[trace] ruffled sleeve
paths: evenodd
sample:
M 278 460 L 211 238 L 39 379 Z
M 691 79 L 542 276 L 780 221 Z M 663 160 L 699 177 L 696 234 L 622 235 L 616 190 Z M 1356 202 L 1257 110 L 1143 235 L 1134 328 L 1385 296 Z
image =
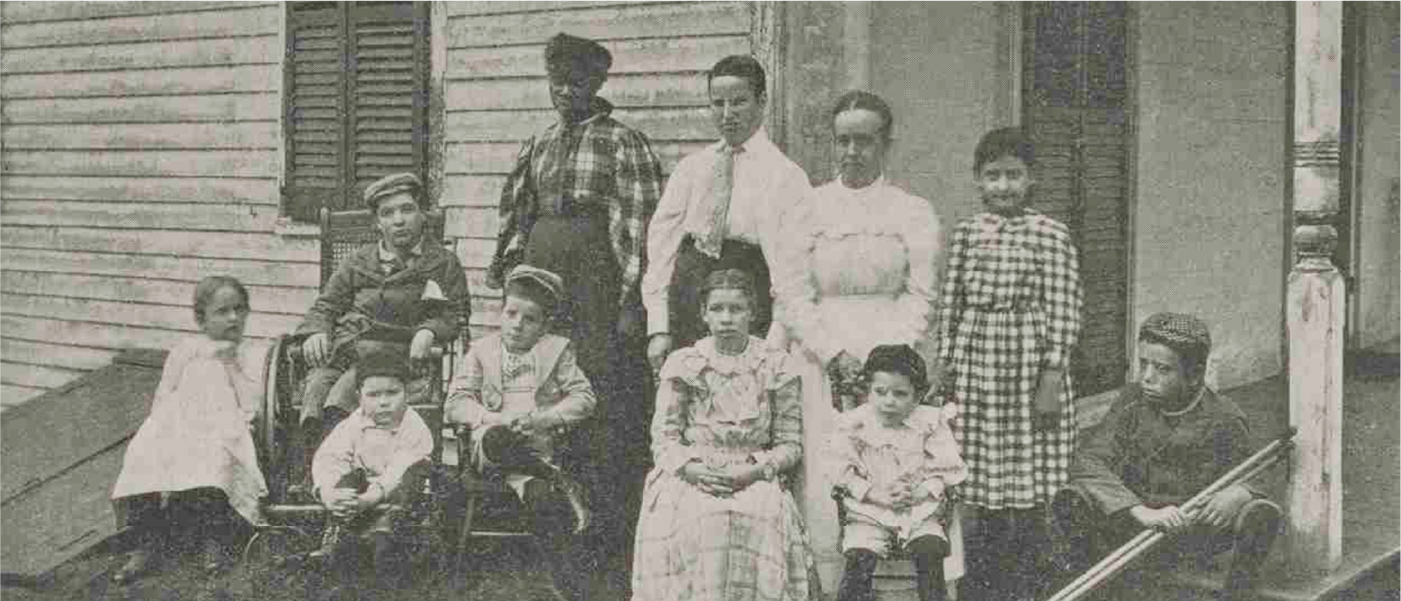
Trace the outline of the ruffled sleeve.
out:
M 905 331 L 912 334 L 917 346 L 923 346 L 930 328 L 939 291 L 938 268 L 942 261 L 944 243 L 940 220 L 926 200 L 902 193 L 904 209 L 899 214 L 900 236 L 906 248 L 908 268 L 904 290 L 897 299 L 897 310 Z M 925 349 L 920 355 L 927 357 L 933 355 L 934 349 Z
M 925 439 L 924 451 L 927 476 L 924 486 L 936 497 L 941 496 L 946 487 L 962 483 L 967 477 L 967 468 L 961 457 L 958 445 L 951 430 L 950 421 L 957 415 L 957 407 L 950 403 L 938 409 L 930 407 L 919 407 L 928 414 L 925 426 L 929 432 Z
M 823 199 L 819 196 L 811 210 L 800 212 L 789 224 L 793 234 L 787 237 L 779 247 L 780 260 L 774 262 L 778 267 L 774 273 L 775 319 L 786 325 L 789 336 L 798 340 L 825 365 L 841 352 L 840 344 L 825 332 L 817 307 L 818 289 L 813 277 L 814 266 L 812 255 L 821 226 L 817 222 L 823 212 Z
M 662 367 L 651 431 L 653 459 L 657 467 L 667 473 L 676 473 L 691 460 L 700 457 L 683 436 L 688 424 L 690 403 L 694 400 L 700 380 L 700 372 L 706 361 L 694 347 L 687 347 L 672 353 Z
M 784 472 L 798 465 L 802 457 L 802 383 L 793 363 L 794 359 L 786 352 L 779 349 L 766 349 L 766 363 L 773 366 L 768 388 L 773 414 L 771 426 L 771 443 L 769 448 L 754 455 L 755 460 L 761 464 L 772 465 L 776 472 Z
M 863 413 L 859 408 L 840 415 L 837 426 L 828 442 L 827 453 L 830 461 L 837 467 L 836 486 L 843 488 L 854 499 L 863 501 L 872 487 L 869 477 L 870 471 L 861 457 L 859 430 L 864 427 Z

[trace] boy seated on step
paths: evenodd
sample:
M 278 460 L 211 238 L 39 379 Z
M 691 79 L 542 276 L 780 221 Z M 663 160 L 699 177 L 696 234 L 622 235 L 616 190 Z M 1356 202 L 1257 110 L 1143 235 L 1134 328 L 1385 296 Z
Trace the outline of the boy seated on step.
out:
M 403 571 L 396 542 L 407 523 L 408 510 L 423 496 L 434 444 L 431 431 L 422 418 L 408 405 L 407 382 L 411 376 L 410 366 L 402 355 L 387 352 L 362 355 L 356 365 L 359 408 L 340 422 L 321 445 L 313 458 L 312 475 L 317 497 L 330 514 L 321 547 L 311 558 L 341 567 L 342 576 L 359 573 L 354 561 L 340 557 L 344 547 L 358 537 L 372 546 L 376 585 L 393 589 Z
M 1150 528 L 1173 534 L 1173 540 L 1157 549 L 1147 563 L 1164 569 L 1186 558 L 1207 558 L 1229 547 L 1234 550 L 1222 600 L 1248 598 L 1259 569 L 1279 528 L 1281 510 L 1247 483 L 1236 483 L 1217 492 L 1198 512 L 1183 511 L 1181 505 L 1252 455 L 1245 413 L 1234 403 L 1203 384 L 1211 343 L 1209 328 L 1194 316 L 1174 313 L 1157 313 L 1146 319 L 1138 332 L 1138 380 L 1124 388 L 1106 416 L 1076 450 L 1070 469 L 1070 485 L 1056 494 L 1052 507 L 1058 533 L 1068 554 L 1062 561 L 1067 582 L 1140 532 Z
M 569 338 L 547 333 L 566 287 L 557 273 L 521 264 L 507 275 L 500 332 L 483 338 L 468 351 L 445 403 L 445 422 L 471 426 L 470 461 L 475 470 L 499 470 L 524 506 L 534 533 L 556 558 L 551 562 L 554 582 L 567 599 L 581 594 L 583 572 L 570 551 L 573 536 L 584 531 L 591 517 L 579 483 L 555 462 L 556 438 L 568 428 L 591 415 L 597 403 L 590 383 L 578 365 Z
M 841 526 L 845 567 L 836 600 L 841 601 L 865 601 L 873 599 L 873 579 L 878 560 L 897 548 L 907 551 L 914 559 L 919 600 L 941 601 L 946 597 L 943 563 L 951 548 L 943 522 L 948 509 L 946 491 L 966 478 L 967 472 L 949 423 L 954 414 L 952 405 L 940 408 L 920 404 L 929 388 L 924 361 L 909 345 L 881 345 L 872 350 L 862 372 L 870 387 L 865 403 L 841 415 L 830 449 L 838 473 L 836 486 L 844 490 L 845 519 Z

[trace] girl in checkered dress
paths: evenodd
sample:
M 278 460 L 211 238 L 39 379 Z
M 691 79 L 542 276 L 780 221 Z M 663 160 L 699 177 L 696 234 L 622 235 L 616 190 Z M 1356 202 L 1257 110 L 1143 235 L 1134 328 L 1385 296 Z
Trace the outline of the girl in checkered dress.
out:
M 1028 207 L 1034 152 L 1031 142 L 1017 128 L 1005 128 L 986 133 L 974 152 L 975 179 L 986 210 L 958 224 L 953 233 L 941 296 L 939 358 L 945 372 L 940 381 L 960 410 L 953 426 L 970 473 L 963 487 L 966 502 L 981 509 L 982 549 L 999 553 L 986 568 L 1002 590 L 994 599 L 1031 599 L 1037 572 L 1044 567 L 1047 521 L 1044 512 L 1056 490 L 1065 484 L 1075 441 L 1073 394 L 1067 365 L 1079 331 L 1081 298 L 1076 251 L 1067 226 Z

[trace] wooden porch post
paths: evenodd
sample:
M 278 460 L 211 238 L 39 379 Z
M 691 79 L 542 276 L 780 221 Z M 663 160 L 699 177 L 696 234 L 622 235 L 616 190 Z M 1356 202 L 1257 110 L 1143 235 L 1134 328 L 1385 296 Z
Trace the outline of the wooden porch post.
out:
M 1333 2 L 1303 2 L 1295 4 L 1293 142 L 1293 207 L 1296 226 L 1292 234 L 1297 259 L 1288 279 L 1286 312 L 1289 359 L 1290 423 L 1298 428 L 1289 483 L 1287 545 L 1291 563 L 1304 570 L 1331 571 L 1341 560 L 1341 476 L 1343 359 L 1346 294 L 1343 277 L 1329 259 L 1338 234 L 1326 221 L 1339 209 L 1339 140 L 1341 101 L 1342 4 Z

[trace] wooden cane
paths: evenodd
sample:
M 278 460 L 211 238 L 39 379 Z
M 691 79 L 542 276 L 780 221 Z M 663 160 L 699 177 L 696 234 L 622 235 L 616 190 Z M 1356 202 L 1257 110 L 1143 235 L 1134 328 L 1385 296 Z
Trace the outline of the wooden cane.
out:
M 1164 533 L 1153 529 L 1148 529 L 1140 533 L 1051 597 L 1048 601 L 1073 601 L 1082 596 L 1125 567 L 1134 559 L 1153 546 L 1164 537 Z M 1219 491 L 1237 483 L 1249 480 L 1282 459 L 1282 451 L 1288 448 L 1297 429 L 1291 427 L 1287 432 L 1235 467 L 1183 504 L 1183 511 L 1193 513 Z
M 1137 545 L 1123 553 L 1111 563 L 1097 565 L 1093 576 L 1073 590 L 1069 587 L 1052 599 L 1059 601 L 1076 601 L 1100 586 L 1108 579 L 1124 569 L 1137 558 L 1168 536 L 1165 532 L 1154 530 L 1144 532 L 1147 536 Z M 1249 472 L 1240 478 L 1237 482 L 1247 481 L 1282 460 L 1283 455 L 1274 455 L 1266 462 L 1256 466 Z M 1194 512 L 1201 508 L 1197 507 L 1192 510 Z

